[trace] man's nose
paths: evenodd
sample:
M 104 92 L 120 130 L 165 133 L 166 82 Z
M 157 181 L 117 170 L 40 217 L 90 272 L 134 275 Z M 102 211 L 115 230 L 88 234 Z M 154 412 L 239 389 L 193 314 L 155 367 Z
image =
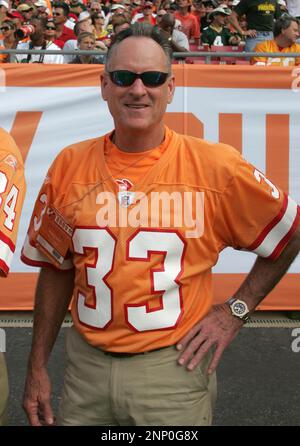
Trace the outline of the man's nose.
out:
M 130 87 L 130 92 L 133 94 L 137 94 L 142 95 L 140 94 L 145 94 L 146 92 L 147 91 L 145 86 L 140 78 L 136 78 L 134 82 Z

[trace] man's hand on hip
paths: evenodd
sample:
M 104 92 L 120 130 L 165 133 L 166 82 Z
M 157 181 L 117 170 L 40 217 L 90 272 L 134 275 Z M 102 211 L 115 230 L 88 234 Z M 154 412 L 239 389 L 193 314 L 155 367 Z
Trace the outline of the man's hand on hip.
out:
M 182 352 L 178 360 L 179 365 L 187 366 L 187 370 L 193 370 L 200 362 L 211 348 L 214 347 L 213 357 L 208 369 L 209 374 L 214 372 L 225 349 L 237 335 L 243 325 L 243 321 L 232 315 L 227 304 L 223 304 L 213 306 L 209 313 L 198 323 L 177 343 L 177 349 Z

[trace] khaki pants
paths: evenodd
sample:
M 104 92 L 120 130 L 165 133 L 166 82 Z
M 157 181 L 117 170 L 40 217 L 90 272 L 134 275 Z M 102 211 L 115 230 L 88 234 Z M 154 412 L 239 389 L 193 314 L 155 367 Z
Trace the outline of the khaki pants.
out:
M 210 425 L 212 421 L 212 410 L 216 395 L 216 378 L 215 374 L 209 377 L 206 373 L 209 357 L 204 358 L 201 365 L 191 373 L 176 363 L 179 354 L 173 346 L 144 354 L 135 355 L 128 357 L 116 357 L 108 355 L 86 343 L 73 327 L 67 335 L 67 354 L 68 358 L 59 418 L 59 425 L 116 425 L 174 426 L 178 425 L 193 426 Z
M 4 354 L 0 352 L 0 426 L 4 426 L 6 423 L 6 409 L 9 392 L 8 382 L 8 378 L 6 364 Z

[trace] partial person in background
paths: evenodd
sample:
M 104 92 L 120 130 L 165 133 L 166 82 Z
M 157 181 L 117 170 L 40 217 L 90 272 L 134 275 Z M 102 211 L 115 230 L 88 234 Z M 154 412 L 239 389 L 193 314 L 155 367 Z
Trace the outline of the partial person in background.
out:
M 45 38 L 47 42 L 52 42 L 60 48 L 62 49 L 64 46 L 64 41 L 61 40 L 56 38 L 56 27 L 54 22 L 52 18 L 50 19 L 49 19 L 45 22 L 44 35 Z
M 226 9 L 222 7 L 218 7 L 212 11 L 209 15 L 209 19 L 211 20 L 211 24 L 206 28 L 204 28 L 201 36 L 201 40 L 202 44 L 206 43 L 212 46 L 219 46 L 238 45 L 241 41 L 241 37 L 237 34 L 233 34 L 225 24 L 225 18 L 231 14 Z
M 3 22 L 7 19 L 7 14 L 9 10 L 9 5 L 8 1 L 4 0 L 0 0 L 0 26 L 1 26 Z
M 168 13 L 163 15 L 158 25 L 157 25 L 159 30 L 170 43 L 174 52 L 185 52 L 189 51 L 189 42 L 185 34 L 179 30 L 175 29 L 175 19 L 174 15 Z
M 70 11 L 69 7 L 66 3 L 62 3 L 54 4 L 53 13 L 54 22 L 56 26 L 56 37 L 61 40 L 65 42 L 69 40 L 75 39 L 76 37 L 72 29 L 68 28 L 66 24 L 68 20 L 68 16 Z
M 15 36 L 15 32 L 16 28 L 13 22 L 9 20 L 6 20 L 0 28 L 0 35 L 2 35 L 2 40 L 0 37 L 0 47 L 4 48 L 5 49 L 15 49 L 17 46 L 17 42 L 18 42 Z M 0 55 L 0 60 L 3 64 L 3 62 L 10 63 L 14 62 L 15 56 L 13 55 Z
M 68 51 L 73 51 L 77 49 L 78 47 L 78 41 L 77 39 L 80 33 L 85 32 L 93 33 L 94 31 L 93 25 L 88 21 L 84 21 L 76 23 L 74 29 L 74 31 L 75 39 L 68 40 L 65 44 L 63 48 L 63 50 Z M 64 55 L 63 57 L 64 63 L 70 63 L 74 57 L 74 55 Z
M 181 30 L 185 33 L 190 43 L 193 41 L 198 46 L 200 42 L 200 29 L 199 24 L 197 19 L 191 12 L 191 0 L 178 0 L 177 2 L 178 10 L 174 12 L 174 16 L 181 22 L 182 26 Z
M 0 186 L 1 190 L 0 207 L 0 276 L 5 277 L 8 275 L 16 243 L 18 229 L 26 188 L 23 159 L 19 150 L 12 138 L 4 129 L 0 128 Z M 0 349 L 0 426 L 7 424 L 7 404 L 9 392 L 8 377 L 4 354 Z
M 253 51 L 254 47 L 259 43 L 266 40 L 273 40 L 273 31 L 274 21 L 281 16 L 282 13 L 277 0 L 241 0 L 234 8 L 229 18 L 229 22 L 238 32 L 242 36 L 246 37 L 245 51 L 249 52 Z M 248 30 L 246 31 L 242 30 L 238 19 L 245 14 L 248 25 Z
M 253 51 L 260 53 L 264 52 L 269 53 L 282 53 L 287 54 L 287 57 L 252 57 L 252 63 L 256 65 L 279 66 L 292 66 L 300 64 L 300 58 L 288 57 L 288 53 L 300 53 L 300 45 L 296 43 L 296 42 L 299 37 L 299 23 L 297 19 L 285 14 L 275 22 L 273 33 L 274 31 L 274 39 L 257 44 Z
M 17 49 L 22 50 L 62 50 L 57 45 L 50 41 L 47 41 L 45 37 L 45 28 L 43 19 L 33 18 L 30 22 L 34 29 L 34 32 L 30 36 L 30 40 L 27 42 L 20 42 L 17 47 Z M 25 54 L 16 54 L 15 58 L 17 63 L 33 63 L 56 64 L 63 64 L 63 55 L 59 54 L 54 55 L 52 54 Z
M 127 17 L 122 14 L 115 14 L 112 19 L 112 23 L 114 35 L 113 37 L 112 35 L 112 41 L 114 37 L 114 36 L 120 33 L 122 31 L 130 27 L 132 25 L 131 24 Z
M 79 34 L 78 39 L 78 49 L 81 50 L 91 51 L 95 50 L 96 42 L 96 41 L 95 37 L 93 33 L 84 32 Z M 105 56 L 101 55 L 97 56 L 93 55 L 78 55 L 68 63 L 75 64 L 103 64 L 105 60 Z

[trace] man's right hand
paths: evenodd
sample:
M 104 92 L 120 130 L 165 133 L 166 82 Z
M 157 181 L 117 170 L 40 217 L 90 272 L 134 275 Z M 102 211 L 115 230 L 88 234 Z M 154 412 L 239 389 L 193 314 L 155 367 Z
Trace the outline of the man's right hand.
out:
M 250 30 L 252 29 L 245 31 L 243 32 L 243 36 L 247 36 L 248 37 L 253 38 L 257 36 L 257 31 L 255 30 Z
M 28 370 L 24 392 L 23 403 L 23 407 L 29 420 L 31 426 L 50 426 L 54 425 L 54 418 L 50 402 L 51 398 L 51 385 L 48 373 L 46 368 L 41 368 L 37 370 Z

